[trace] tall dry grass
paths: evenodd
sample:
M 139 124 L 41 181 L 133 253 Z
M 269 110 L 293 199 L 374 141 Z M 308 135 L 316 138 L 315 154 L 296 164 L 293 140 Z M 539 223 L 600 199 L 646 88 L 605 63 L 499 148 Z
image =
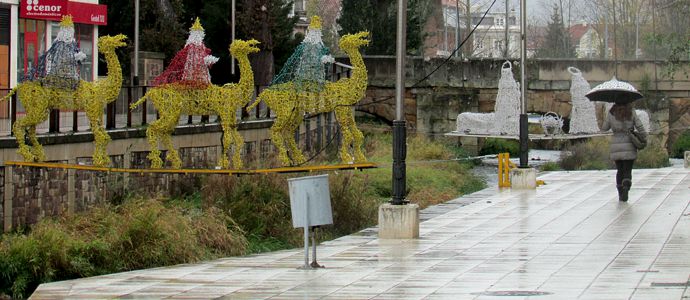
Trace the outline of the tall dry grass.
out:
M 15 298 L 26 298 L 40 283 L 91 276 L 137 269 L 192 262 L 224 256 L 244 254 L 248 244 L 241 230 L 232 224 L 220 210 L 186 211 L 176 206 L 168 206 L 159 199 L 131 199 L 118 206 L 101 206 L 87 213 L 68 216 L 56 220 L 46 219 L 38 223 L 26 234 L 18 233 L 4 234 L 0 242 L 0 294 L 10 295 Z

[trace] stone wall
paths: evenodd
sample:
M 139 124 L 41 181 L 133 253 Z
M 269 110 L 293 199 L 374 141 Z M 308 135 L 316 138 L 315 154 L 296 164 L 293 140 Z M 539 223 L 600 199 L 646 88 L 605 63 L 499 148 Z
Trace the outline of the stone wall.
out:
M 12 194 L 11 224 L 13 228 L 17 228 L 36 223 L 37 221 L 46 217 L 51 217 L 63 215 L 68 211 L 68 174 L 67 170 L 55 168 L 53 169 L 26 167 L 13 167 L 11 172 Z M 66 161 L 59 161 L 59 163 L 66 163 Z
M 118 202 L 114 199 L 122 198 L 126 192 L 125 181 L 125 174 L 121 173 L 80 170 L 67 170 L 74 179 L 74 204 L 70 212 L 82 212 L 97 205 L 108 202 Z M 114 168 L 124 168 L 124 155 L 111 156 L 111 160 Z M 92 165 L 92 157 L 81 157 L 76 159 L 77 164 L 82 165 Z

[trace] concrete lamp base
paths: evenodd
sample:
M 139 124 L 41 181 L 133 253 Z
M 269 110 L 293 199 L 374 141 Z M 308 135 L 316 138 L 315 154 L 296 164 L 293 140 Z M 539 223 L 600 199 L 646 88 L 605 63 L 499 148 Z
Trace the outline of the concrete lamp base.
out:
M 379 239 L 413 239 L 419 237 L 419 205 L 415 204 L 399 205 L 394 205 L 387 203 L 380 206 L 378 215 L 379 223 Z
M 536 181 L 536 169 L 532 168 L 516 168 L 511 170 L 510 178 L 511 184 L 511 189 L 536 189 L 537 184 Z

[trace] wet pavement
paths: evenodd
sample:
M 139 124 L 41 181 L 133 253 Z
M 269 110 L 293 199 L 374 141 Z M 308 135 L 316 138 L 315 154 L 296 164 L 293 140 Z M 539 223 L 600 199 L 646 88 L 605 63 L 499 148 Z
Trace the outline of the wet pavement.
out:
M 226 258 L 208 262 L 129 272 L 41 285 L 31 298 L 36 299 L 78 298 L 83 299 L 115 298 L 230 299 L 559 299 L 690 299 L 690 170 L 676 167 L 633 171 L 633 185 L 628 203 L 618 201 L 615 186 L 615 171 L 549 172 L 538 176 L 547 183 L 534 191 L 489 188 L 423 211 L 419 240 L 378 240 L 375 227 L 322 244 L 318 248 L 319 262 L 327 268 L 312 270 L 297 269 L 303 264 L 302 248 L 243 257 Z

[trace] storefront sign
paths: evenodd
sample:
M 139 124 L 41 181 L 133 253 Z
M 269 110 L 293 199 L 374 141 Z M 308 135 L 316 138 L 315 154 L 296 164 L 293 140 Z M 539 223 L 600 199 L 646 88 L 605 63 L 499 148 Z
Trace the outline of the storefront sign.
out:
M 71 14 L 75 23 L 87 24 L 102 25 L 107 25 L 107 5 L 92 4 L 79 2 L 74 2 L 70 1 L 68 4 L 68 8 L 66 14 Z
M 66 0 L 21 0 L 20 15 L 21 18 L 37 19 L 47 20 L 60 21 L 63 15 L 71 15 L 75 23 L 101 25 L 107 25 L 107 6 L 103 5 L 78 2 L 74 2 Z
M 66 13 L 68 1 L 66 0 L 21 0 L 20 11 L 20 17 L 23 18 L 39 19 L 52 20 L 61 20 L 62 15 Z

